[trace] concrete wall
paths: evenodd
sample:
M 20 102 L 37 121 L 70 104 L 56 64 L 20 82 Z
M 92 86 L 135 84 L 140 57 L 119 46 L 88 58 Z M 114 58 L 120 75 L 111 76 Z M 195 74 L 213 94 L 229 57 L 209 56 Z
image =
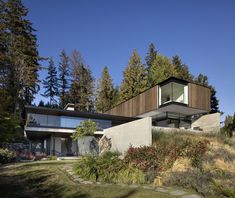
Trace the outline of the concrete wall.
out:
M 205 132 L 219 132 L 220 128 L 220 113 L 212 113 L 214 114 L 210 114 L 202 116 L 196 120 L 197 121 L 192 122 L 191 127 L 192 128 L 198 127 L 202 129 L 204 133 Z
M 148 146 L 152 144 L 152 130 L 151 132 L 152 126 L 152 119 L 151 117 L 147 117 L 139 120 L 134 121 L 124 124 L 109 128 L 104 130 L 104 134 L 107 138 L 111 138 L 111 150 L 114 151 L 118 151 L 122 153 L 125 153 L 128 149 L 131 146 L 135 147 L 144 146 L 144 145 Z

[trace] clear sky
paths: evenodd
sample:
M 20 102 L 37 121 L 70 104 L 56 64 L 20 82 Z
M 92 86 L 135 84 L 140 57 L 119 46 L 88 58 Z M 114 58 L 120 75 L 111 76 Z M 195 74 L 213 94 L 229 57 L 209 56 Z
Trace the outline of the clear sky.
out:
M 235 0 L 164 0 L 160 1 L 154 0 L 49 0 L 23 0 L 24 5 L 29 9 L 29 18 L 37 32 L 39 51 L 41 56 L 46 57 L 53 56 L 55 63 L 58 63 L 59 55 L 63 48 L 69 53 L 75 48 L 79 50 L 83 56 L 86 62 L 91 68 L 93 75 L 96 79 L 100 77 L 103 67 L 108 65 L 115 84 L 120 84 L 122 77 L 122 73 L 127 64 L 133 49 L 137 49 L 143 60 L 146 54 L 149 45 L 152 41 L 159 52 L 166 56 L 171 57 L 176 54 L 180 56 L 183 62 L 189 66 L 191 72 L 195 75 L 202 73 L 209 77 L 209 83 L 216 87 L 218 97 L 220 101 L 220 109 L 227 114 L 232 114 L 235 110 Z M 45 71 L 40 71 L 40 80 L 45 76 Z M 36 103 L 41 99 L 41 96 L 37 96 Z

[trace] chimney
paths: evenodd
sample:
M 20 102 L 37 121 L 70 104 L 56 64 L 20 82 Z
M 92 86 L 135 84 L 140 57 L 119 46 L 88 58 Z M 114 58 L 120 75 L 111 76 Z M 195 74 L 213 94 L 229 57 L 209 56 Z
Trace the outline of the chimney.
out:
M 68 110 L 73 111 L 75 110 L 74 105 L 73 103 L 68 103 L 64 108 L 64 110 Z

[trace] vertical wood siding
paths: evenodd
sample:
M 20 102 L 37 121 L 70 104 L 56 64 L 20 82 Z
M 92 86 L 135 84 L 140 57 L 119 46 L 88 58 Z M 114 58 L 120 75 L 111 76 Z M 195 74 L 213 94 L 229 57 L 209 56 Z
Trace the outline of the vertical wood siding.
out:
M 105 114 L 115 115 L 131 117 L 134 117 L 150 111 L 155 110 L 158 108 L 158 86 L 156 86 L 128 100 L 105 112 Z
M 209 88 L 199 85 L 191 83 L 189 83 L 189 107 L 196 108 L 198 109 L 210 111 L 210 102 L 211 92 Z

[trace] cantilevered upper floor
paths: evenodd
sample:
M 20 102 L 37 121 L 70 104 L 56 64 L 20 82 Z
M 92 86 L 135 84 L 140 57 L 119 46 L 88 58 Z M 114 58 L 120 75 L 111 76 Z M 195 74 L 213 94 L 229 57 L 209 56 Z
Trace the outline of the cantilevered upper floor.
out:
M 190 116 L 198 114 L 204 114 L 210 111 L 210 98 L 211 92 L 208 87 L 197 84 L 183 80 L 173 77 L 168 79 L 147 90 L 140 94 L 124 102 L 105 112 L 105 114 L 133 117 L 146 117 L 150 116 L 154 118 L 164 113 L 173 113 L 182 115 L 186 116 Z

